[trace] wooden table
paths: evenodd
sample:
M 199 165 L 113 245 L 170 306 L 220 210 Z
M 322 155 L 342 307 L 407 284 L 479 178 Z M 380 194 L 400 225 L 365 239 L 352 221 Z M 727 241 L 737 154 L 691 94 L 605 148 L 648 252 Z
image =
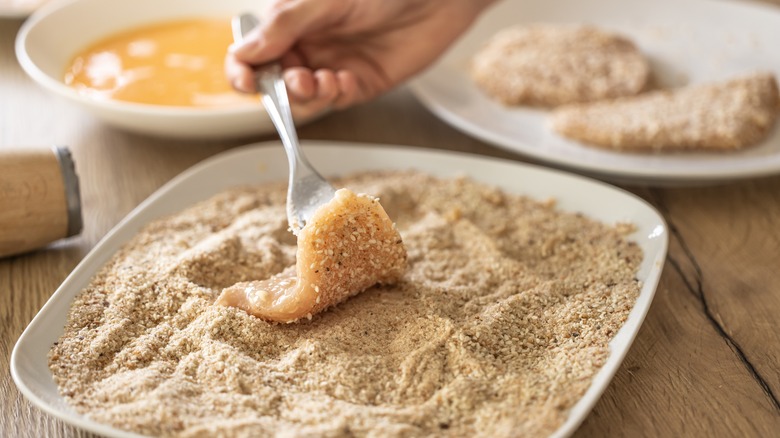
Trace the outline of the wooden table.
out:
M 669 256 L 654 303 L 637 338 L 611 385 L 579 430 L 577 436 L 767 436 L 780 434 L 780 259 L 780 176 L 705 187 L 664 188 L 626 187 L 658 208 L 669 223 L 671 239 Z M 192 165 L 225 149 L 273 137 L 211 142 L 171 141 L 123 132 L 102 124 L 81 110 L 41 90 L 22 72 L 13 55 L 13 42 L 21 21 L 0 21 L 0 146 L 70 144 L 81 180 L 85 224 L 82 235 L 33 253 L 0 260 L 0 437 L 56 437 L 91 436 L 45 414 L 26 401 L 16 389 L 9 372 L 10 353 L 21 332 L 77 263 L 123 216 L 165 182 Z M 404 88 L 369 104 L 326 117 L 301 129 L 301 138 L 411 145 L 470 152 L 518 160 L 524 160 L 459 133 L 431 115 Z

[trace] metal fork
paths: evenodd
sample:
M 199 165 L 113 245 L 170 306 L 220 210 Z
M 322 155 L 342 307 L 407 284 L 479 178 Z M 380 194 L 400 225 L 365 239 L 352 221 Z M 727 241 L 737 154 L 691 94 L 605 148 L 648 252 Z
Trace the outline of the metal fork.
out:
M 296 236 L 319 206 L 328 202 L 335 196 L 335 190 L 309 163 L 300 147 L 291 111 L 285 84 L 281 75 L 281 65 L 277 62 L 272 62 L 254 68 L 254 78 L 257 91 L 262 93 L 262 102 L 279 134 L 288 158 L 289 166 L 289 176 L 287 200 L 287 212 L 289 227 Z M 245 35 L 259 24 L 259 20 L 252 14 L 245 13 L 233 18 L 232 23 L 233 38 L 237 42 L 243 41 Z

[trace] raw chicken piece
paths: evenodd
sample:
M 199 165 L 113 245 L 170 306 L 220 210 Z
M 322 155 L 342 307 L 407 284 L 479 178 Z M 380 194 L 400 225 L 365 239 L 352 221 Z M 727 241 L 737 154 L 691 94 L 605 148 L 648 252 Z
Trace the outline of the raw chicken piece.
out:
M 399 233 L 377 199 L 365 194 L 358 195 L 347 189 L 341 189 L 336 192 L 334 199 L 319 208 L 299 234 L 296 265 L 266 280 L 238 283 L 223 290 L 215 304 L 240 308 L 255 316 L 269 321 L 288 322 L 311 316 L 360 292 L 377 283 L 387 284 L 396 282 L 403 274 L 406 268 L 406 251 Z

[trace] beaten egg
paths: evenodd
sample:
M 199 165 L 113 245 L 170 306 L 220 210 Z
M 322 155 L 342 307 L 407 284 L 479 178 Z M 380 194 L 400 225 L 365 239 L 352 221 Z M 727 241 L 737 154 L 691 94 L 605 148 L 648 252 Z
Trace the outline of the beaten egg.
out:
M 257 97 L 243 95 L 233 90 L 224 74 L 223 64 L 228 47 L 232 42 L 230 19 L 189 19 L 155 24 L 122 32 L 99 41 L 75 56 L 65 72 L 64 82 L 85 95 L 98 99 L 110 99 L 138 103 L 169 106 L 212 107 L 258 103 Z

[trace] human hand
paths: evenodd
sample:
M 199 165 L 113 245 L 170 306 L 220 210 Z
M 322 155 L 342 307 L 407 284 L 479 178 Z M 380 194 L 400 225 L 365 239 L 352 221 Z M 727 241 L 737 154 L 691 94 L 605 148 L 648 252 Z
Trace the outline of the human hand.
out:
M 250 67 L 280 59 L 293 111 L 298 116 L 307 117 L 331 108 L 340 109 L 371 99 L 389 90 L 428 66 L 465 30 L 492 0 L 276 0 L 261 18 L 261 25 L 250 33 L 241 44 L 231 46 L 225 62 L 226 74 L 235 88 L 245 92 L 256 92 Z

